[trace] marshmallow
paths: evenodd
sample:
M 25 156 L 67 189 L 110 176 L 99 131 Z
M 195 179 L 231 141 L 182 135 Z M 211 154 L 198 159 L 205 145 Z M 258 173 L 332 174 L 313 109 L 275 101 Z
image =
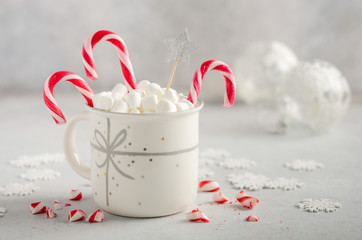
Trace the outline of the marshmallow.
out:
M 147 80 L 144 80 L 140 81 L 137 85 L 138 89 L 145 90 L 148 85 L 150 85 L 150 82 Z
M 181 102 L 179 103 L 175 103 L 176 107 L 178 112 L 188 110 L 189 108 L 188 104 L 184 103 L 185 102 Z
M 121 99 L 117 101 L 113 106 L 111 110 L 111 112 L 126 113 L 129 111 L 128 104 L 124 101 Z
M 156 108 L 156 112 L 159 113 L 160 113 L 177 112 L 177 108 L 175 104 L 170 101 L 166 99 L 161 99 L 157 105 Z
M 204 192 L 215 192 L 219 190 L 220 188 L 218 183 L 213 181 L 203 181 L 199 183 L 199 191 Z
M 93 213 L 89 216 L 87 217 L 86 221 L 90 222 L 88 223 L 98 222 L 102 222 L 104 218 L 104 215 L 102 210 L 100 209 L 99 209 Z
M 78 190 L 71 190 L 70 194 L 70 198 L 68 199 L 75 201 L 77 200 L 81 200 L 82 198 L 82 193 Z
M 46 212 L 47 218 L 53 218 L 57 216 L 57 214 L 53 212 L 51 208 L 48 208 Z
M 79 221 L 85 219 L 86 217 L 86 215 L 84 211 L 80 210 L 73 210 L 69 212 L 68 216 L 68 220 L 71 222 Z
M 34 203 L 31 203 L 30 206 L 30 210 L 31 214 L 38 214 L 45 213 L 47 208 L 46 207 L 43 202 L 38 202 Z
M 122 96 L 123 98 L 128 92 L 127 87 L 123 84 L 122 83 L 118 83 L 112 90 L 112 94 L 118 94 Z
M 133 109 L 128 112 L 130 113 L 134 113 L 138 114 L 142 112 L 138 111 L 140 110 L 136 108 L 137 109 Z
M 189 109 L 194 108 L 194 104 L 190 102 L 190 101 L 185 98 L 182 98 L 181 101 L 182 103 L 186 103 L 189 107 Z
M 173 89 L 170 88 L 163 96 L 163 98 L 168 100 L 172 102 L 172 103 L 176 103 L 178 101 L 178 97 L 177 92 Z
M 125 101 L 128 105 L 129 109 L 135 109 L 140 107 L 141 105 L 141 94 L 137 92 L 131 92 L 124 97 Z
M 213 197 L 214 202 L 221 204 L 222 204 L 228 201 L 228 199 L 222 192 L 218 192 L 214 194 Z
M 188 215 L 188 220 L 192 222 L 199 222 L 206 223 L 210 222 L 209 218 L 197 208 L 194 208 Z
M 114 101 L 111 94 L 108 92 L 103 92 L 96 94 L 92 99 L 94 107 L 98 109 L 107 110 L 107 111 L 111 109 L 114 103 Z
M 156 110 L 156 106 L 158 102 L 158 99 L 156 95 L 153 95 L 145 97 L 142 99 L 142 109 L 145 111 L 143 112 L 148 111 L 154 112 Z
M 136 92 L 140 94 L 142 98 L 146 96 L 146 92 L 144 90 L 140 89 L 136 89 L 131 92 Z
M 147 95 L 148 96 L 153 95 L 155 95 L 159 98 L 157 99 L 161 99 L 164 94 L 164 90 L 162 89 L 161 88 L 158 84 L 154 83 L 152 83 L 148 85 L 145 90 Z
M 251 209 L 255 207 L 259 202 L 259 200 L 253 197 L 247 195 L 244 191 L 241 191 L 236 195 L 237 201 L 241 203 L 243 208 L 246 208 Z

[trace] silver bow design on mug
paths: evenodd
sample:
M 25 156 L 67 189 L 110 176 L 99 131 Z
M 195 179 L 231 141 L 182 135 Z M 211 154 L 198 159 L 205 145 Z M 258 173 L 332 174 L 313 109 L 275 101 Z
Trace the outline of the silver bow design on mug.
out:
M 101 152 L 106 153 L 106 157 L 103 162 L 99 163 L 96 160 L 95 163 L 98 168 L 102 168 L 106 165 L 106 198 L 107 206 L 109 206 L 109 201 L 108 197 L 109 193 L 108 189 L 109 173 L 109 167 L 111 163 L 115 170 L 119 173 L 124 177 L 133 180 L 135 178 L 127 174 L 120 169 L 115 162 L 113 158 L 116 154 L 117 156 L 115 149 L 121 145 L 125 141 L 127 137 L 127 133 L 126 129 L 121 130 L 115 137 L 111 142 L 110 137 L 110 120 L 111 119 L 107 118 L 107 140 L 99 130 L 95 129 L 94 134 L 95 139 L 97 144 L 92 143 L 91 146 L 95 149 Z

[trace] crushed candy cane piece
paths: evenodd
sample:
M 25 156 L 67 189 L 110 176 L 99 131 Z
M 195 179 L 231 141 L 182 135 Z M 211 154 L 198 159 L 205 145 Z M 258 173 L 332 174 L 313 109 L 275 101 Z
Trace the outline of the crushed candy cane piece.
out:
M 197 208 L 194 208 L 188 215 L 188 220 L 192 222 L 196 222 L 209 223 L 210 221 L 208 217 Z
M 54 211 L 55 210 L 60 210 L 61 206 L 60 207 L 60 202 L 56 200 L 55 200 L 53 204 Z
M 236 196 L 237 201 L 240 202 L 243 208 L 253 209 L 259 202 L 259 200 L 258 199 L 247 195 L 244 191 L 240 191 Z
M 216 203 L 220 203 L 221 204 L 226 202 L 230 200 L 221 192 L 218 192 L 213 195 L 213 199 Z
M 48 207 L 47 211 L 46 212 L 47 218 L 53 218 L 57 216 L 57 214 L 53 212 L 51 208 Z
M 99 209 L 87 217 L 86 221 L 91 222 L 89 223 L 98 222 L 102 222 L 104 218 L 104 215 L 102 210 L 100 209 Z
M 218 183 L 217 182 L 206 180 L 208 181 L 201 181 L 199 184 L 199 191 L 204 192 L 214 192 L 219 190 L 220 188 Z
M 71 222 L 79 221 L 85 219 L 86 217 L 86 215 L 84 211 L 80 210 L 73 210 L 69 212 L 68 216 L 68 220 Z
M 71 206 L 71 204 L 69 203 L 65 203 L 64 206 L 67 207 Z
M 246 217 L 246 221 L 258 222 L 259 220 L 259 218 L 253 215 L 248 215 L 250 216 Z
M 81 192 L 78 190 L 71 190 L 70 194 L 70 198 L 69 199 L 73 201 L 81 200 L 82 198 L 82 192 Z
M 30 213 L 33 214 L 40 214 L 45 213 L 47 208 L 46 207 L 44 203 L 42 202 L 34 202 L 36 203 L 31 203 L 30 206 Z

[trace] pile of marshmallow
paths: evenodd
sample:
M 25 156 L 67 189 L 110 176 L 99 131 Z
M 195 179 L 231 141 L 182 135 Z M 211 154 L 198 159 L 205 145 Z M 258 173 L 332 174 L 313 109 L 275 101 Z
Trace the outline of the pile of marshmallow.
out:
M 112 112 L 123 113 L 132 113 L 141 114 L 139 113 L 147 114 L 158 113 L 179 112 L 194 108 L 194 104 L 187 100 L 187 97 L 180 93 L 179 95 L 175 90 L 170 88 L 167 92 L 165 88 L 161 88 L 157 83 L 151 83 L 146 80 L 142 80 L 137 84 L 138 88 L 129 92 L 128 91 L 126 86 L 120 83 L 113 88 L 111 92 L 102 92 L 95 95 L 92 99 L 94 107 L 95 108 Z

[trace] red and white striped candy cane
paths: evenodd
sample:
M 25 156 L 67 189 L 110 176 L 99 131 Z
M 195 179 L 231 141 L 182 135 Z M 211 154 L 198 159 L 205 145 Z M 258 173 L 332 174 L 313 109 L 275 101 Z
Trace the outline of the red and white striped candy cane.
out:
M 67 71 L 60 71 L 51 75 L 46 81 L 43 88 L 43 95 L 44 101 L 48 108 L 53 118 L 57 124 L 62 124 L 66 123 L 66 119 L 59 108 L 53 95 L 53 90 L 56 84 L 66 81 L 71 82 L 85 98 L 89 106 L 93 107 L 92 98 L 94 94 L 92 90 L 84 80 L 79 76 L 71 72 Z
M 214 60 L 208 60 L 201 65 L 199 69 L 197 69 L 194 75 L 193 81 L 191 85 L 190 91 L 188 96 L 188 100 L 193 103 L 197 104 L 200 91 L 204 76 L 208 71 L 213 70 L 219 71 L 224 77 L 226 81 L 226 89 L 224 97 L 223 106 L 226 107 L 231 107 L 234 101 L 236 88 L 235 78 L 233 73 L 229 66 L 224 63 L 220 61 Z
M 123 73 L 128 90 L 132 90 L 137 88 L 136 80 L 134 74 L 129 55 L 128 51 L 125 44 L 123 40 L 120 36 L 113 32 L 106 30 L 102 30 L 97 32 L 86 40 L 83 45 L 82 54 L 83 58 L 83 62 L 87 76 L 90 80 L 97 80 L 98 77 L 94 61 L 93 53 L 93 49 L 96 44 L 101 41 L 107 41 L 113 44 L 116 48 L 117 53 L 120 61 Z

